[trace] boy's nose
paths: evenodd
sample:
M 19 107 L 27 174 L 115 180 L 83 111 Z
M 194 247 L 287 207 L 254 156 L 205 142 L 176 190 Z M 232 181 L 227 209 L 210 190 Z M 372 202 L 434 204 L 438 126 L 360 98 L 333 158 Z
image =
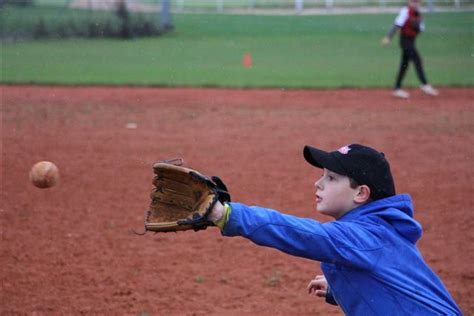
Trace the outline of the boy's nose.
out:
M 314 183 L 316 184 L 314 184 L 316 189 L 321 189 L 321 179 L 318 180 Z

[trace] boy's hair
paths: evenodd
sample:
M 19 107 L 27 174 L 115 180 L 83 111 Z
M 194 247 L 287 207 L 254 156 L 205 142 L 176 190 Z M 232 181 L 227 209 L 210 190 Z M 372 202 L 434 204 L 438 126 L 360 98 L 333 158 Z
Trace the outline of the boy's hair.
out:
M 395 187 L 389 164 L 383 153 L 369 147 L 357 144 L 351 144 L 340 148 L 336 151 L 328 152 L 309 146 L 305 146 L 303 153 L 307 162 L 316 167 L 320 168 L 324 168 L 348 177 L 351 179 L 351 187 L 364 184 L 368 186 L 371 192 L 370 197 L 373 201 L 395 195 Z
M 357 181 L 350 177 L 348 177 L 350 182 L 350 187 L 353 189 L 357 188 L 359 185 L 360 187 L 360 185 Z
M 350 184 L 350 188 L 354 189 L 361 185 L 361 184 L 354 179 L 350 177 L 348 177 L 349 179 Z M 373 195 L 371 191 L 370 196 L 367 202 L 369 202 L 375 200 L 373 197 Z

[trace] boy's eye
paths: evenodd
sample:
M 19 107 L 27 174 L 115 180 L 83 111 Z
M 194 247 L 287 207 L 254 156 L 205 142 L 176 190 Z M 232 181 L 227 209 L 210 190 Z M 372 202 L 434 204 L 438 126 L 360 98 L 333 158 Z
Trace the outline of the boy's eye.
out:
M 330 180 L 334 180 L 334 177 L 332 175 L 328 175 L 327 178 Z

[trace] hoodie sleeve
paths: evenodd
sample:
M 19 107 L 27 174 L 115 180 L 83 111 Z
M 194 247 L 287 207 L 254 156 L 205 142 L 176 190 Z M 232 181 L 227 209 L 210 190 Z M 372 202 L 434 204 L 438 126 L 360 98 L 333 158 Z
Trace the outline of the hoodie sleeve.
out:
M 242 236 L 261 246 L 272 247 L 291 255 L 329 263 L 345 265 L 365 269 L 370 269 L 380 254 L 381 246 L 378 238 L 372 239 L 373 235 L 362 226 L 346 222 L 329 222 L 323 224 L 312 219 L 298 217 L 281 213 L 273 210 L 255 206 L 248 206 L 238 203 L 230 203 L 232 210 L 230 217 L 224 228 L 222 234 L 226 236 Z

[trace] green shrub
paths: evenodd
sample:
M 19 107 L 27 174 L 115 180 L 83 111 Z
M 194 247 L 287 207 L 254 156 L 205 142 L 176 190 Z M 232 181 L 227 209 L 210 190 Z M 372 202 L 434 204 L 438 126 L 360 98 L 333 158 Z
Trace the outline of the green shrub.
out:
M 44 20 L 43 18 L 39 18 L 39 19 L 34 32 L 33 37 L 37 39 L 46 38 L 48 37 L 48 32 L 45 25 Z
M 162 35 L 159 26 L 159 21 L 156 14 L 141 14 L 128 12 L 122 3 L 115 11 L 92 11 L 76 9 L 66 9 L 59 7 L 31 6 L 16 6 L 6 5 L 0 9 L 0 19 L 2 23 L 0 30 L 0 39 L 13 41 L 29 39 L 66 38 L 76 37 L 81 38 L 130 38 Z
M 158 36 L 162 34 L 162 30 L 160 30 L 156 24 L 152 23 L 148 20 L 144 19 L 137 19 L 133 25 L 134 27 L 132 31 L 133 31 L 134 36 L 140 37 L 153 36 Z
M 32 0 L 0 0 L 0 7 L 1 7 L 5 5 L 11 5 L 23 7 L 30 6 L 34 4 L 34 1 Z

